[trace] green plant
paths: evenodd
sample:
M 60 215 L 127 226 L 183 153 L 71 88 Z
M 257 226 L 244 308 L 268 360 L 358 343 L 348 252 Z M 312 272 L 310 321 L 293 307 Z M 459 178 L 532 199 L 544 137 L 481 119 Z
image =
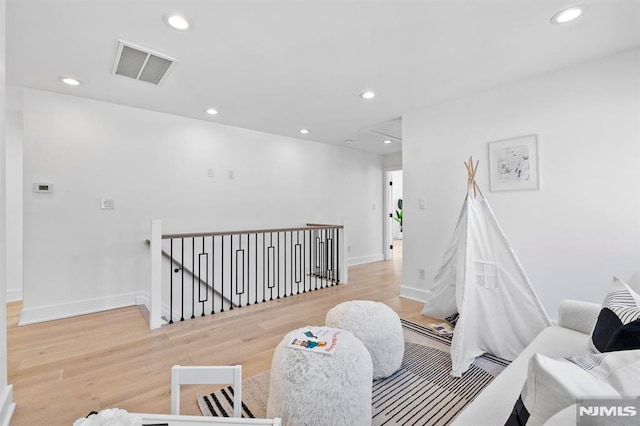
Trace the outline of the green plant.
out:
M 395 221 L 399 223 L 400 227 L 400 231 L 402 232 L 403 222 L 403 209 L 402 211 L 403 205 L 403 201 L 400 197 L 400 199 L 398 199 L 397 204 L 398 209 L 395 210 L 395 215 L 393 218 Z

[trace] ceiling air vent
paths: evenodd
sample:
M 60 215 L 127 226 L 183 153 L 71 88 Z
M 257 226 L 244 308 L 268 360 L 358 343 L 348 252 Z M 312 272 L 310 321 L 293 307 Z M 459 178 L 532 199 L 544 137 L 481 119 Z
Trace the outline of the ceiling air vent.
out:
M 115 74 L 158 85 L 163 81 L 169 71 L 177 61 L 177 60 L 168 56 L 134 45 L 130 43 L 119 40 L 112 72 Z

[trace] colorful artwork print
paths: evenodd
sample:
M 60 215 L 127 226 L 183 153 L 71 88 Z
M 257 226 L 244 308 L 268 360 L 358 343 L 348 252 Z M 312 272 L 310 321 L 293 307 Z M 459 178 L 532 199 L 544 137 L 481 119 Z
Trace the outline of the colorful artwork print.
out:
M 290 343 L 286 344 L 288 348 L 297 349 L 327 354 L 333 354 L 335 351 L 338 344 L 338 338 L 340 330 L 327 327 L 310 327 L 297 330 L 292 334 Z
M 295 337 L 291 344 L 297 346 L 301 346 L 310 349 L 317 347 L 325 347 L 328 343 L 325 341 L 321 341 L 309 331 L 302 333 L 309 339 L 305 340 L 301 340 Z
M 497 154 L 497 167 L 499 181 L 503 183 L 528 181 L 530 177 L 529 147 L 525 145 L 502 148 Z

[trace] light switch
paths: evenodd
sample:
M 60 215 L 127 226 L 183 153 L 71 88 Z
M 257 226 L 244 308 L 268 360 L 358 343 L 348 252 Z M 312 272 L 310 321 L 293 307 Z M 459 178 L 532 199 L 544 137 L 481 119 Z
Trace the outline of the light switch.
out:
M 420 199 L 419 202 L 419 208 L 423 210 L 427 209 L 426 208 L 426 201 L 424 199 Z
M 209 178 L 213 178 L 214 176 L 214 170 L 213 168 L 209 168 L 207 171 L 207 175 Z

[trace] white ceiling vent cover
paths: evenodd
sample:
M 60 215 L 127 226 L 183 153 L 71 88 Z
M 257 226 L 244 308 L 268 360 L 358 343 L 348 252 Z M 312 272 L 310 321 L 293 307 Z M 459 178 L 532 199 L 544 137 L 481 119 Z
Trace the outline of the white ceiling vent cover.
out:
M 112 71 L 115 74 L 158 85 L 163 82 L 164 79 L 175 64 L 177 60 L 166 55 L 120 40 L 117 45 L 116 55 Z

